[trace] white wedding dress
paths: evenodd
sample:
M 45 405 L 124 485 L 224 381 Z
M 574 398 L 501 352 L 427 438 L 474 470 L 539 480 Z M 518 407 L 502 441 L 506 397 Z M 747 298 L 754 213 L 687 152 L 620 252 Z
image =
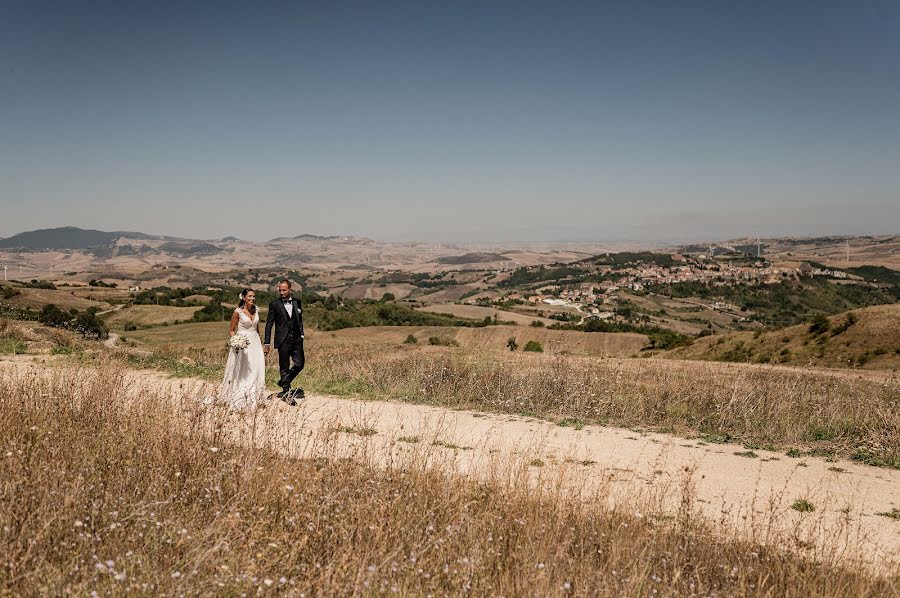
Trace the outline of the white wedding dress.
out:
M 252 411 L 266 394 L 265 375 L 265 358 L 261 341 L 257 329 L 259 321 L 259 310 L 250 318 L 239 308 L 234 310 L 239 314 L 239 321 L 236 333 L 247 337 L 250 343 L 245 349 L 237 350 L 229 348 L 224 377 L 218 399 L 235 411 Z

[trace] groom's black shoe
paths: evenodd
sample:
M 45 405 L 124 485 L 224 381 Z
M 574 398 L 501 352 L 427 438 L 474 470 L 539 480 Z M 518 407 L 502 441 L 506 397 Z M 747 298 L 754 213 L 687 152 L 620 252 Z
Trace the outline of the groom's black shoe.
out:
M 302 388 L 298 388 L 293 390 L 292 390 L 290 394 L 291 397 L 301 399 L 305 398 L 305 394 L 303 389 Z
M 297 403 L 293 396 L 291 389 L 289 387 L 285 389 L 280 393 L 278 393 L 278 397 L 289 406 L 297 406 Z

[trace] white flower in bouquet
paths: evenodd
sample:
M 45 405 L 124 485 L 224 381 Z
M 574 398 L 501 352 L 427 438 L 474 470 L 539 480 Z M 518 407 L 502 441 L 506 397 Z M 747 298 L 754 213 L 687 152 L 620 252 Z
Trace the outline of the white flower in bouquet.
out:
M 228 346 L 236 351 L 236 352 L 245 349 L 249 346 L 249 339 L 245 336 L 241 334 L 236 334 L 230 338 L 228 342 Z

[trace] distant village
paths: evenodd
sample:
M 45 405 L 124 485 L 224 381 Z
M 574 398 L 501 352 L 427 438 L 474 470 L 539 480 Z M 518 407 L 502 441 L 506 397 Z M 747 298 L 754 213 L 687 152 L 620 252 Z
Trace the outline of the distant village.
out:
M 837 279 L 862 281 L 861 277 L 838 270 L 817 268 L 805 262 L 793 267 L 775 266 L 768 262 L 761 260 L 749 264 L 714 260 L 705 255 L 691 256 L 672 254 L 672 259 L 678 265 L 666 266 L 654 264 L 639 264 L 627 267 L 601 266 L 598 273 L 613 278 L 596 282 L 548 284 L 526 291 L 515 291 L 505 294 L 501 300 L 559 307 L 571 307 L 588 318 L 601 320 L 614 318 L 615 313 L 609 309 L 618 303 L 621 291 L 646 292 L 650 286 L 695 282 L 719 286 L 746 284 L 772 284 L 788 279 L 796 279 L 802 276 L 819 276 Z M 708 309 L 735 313 L 739 312 L 739 307 L 718 301 L 707 304 Z M 477 297 L 464 301 L 470 304 L 479 303 Z

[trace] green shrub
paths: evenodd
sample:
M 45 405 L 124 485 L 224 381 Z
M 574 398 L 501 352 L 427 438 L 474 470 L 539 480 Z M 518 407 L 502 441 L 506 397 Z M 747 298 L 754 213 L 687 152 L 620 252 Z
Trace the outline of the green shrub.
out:
M 21 293 L 16 289 L 11 287 L 2 286 L 0 289 L 0 295 L 4 299 L 9 299 L 16 296 Z
M 531 327 L 540 328 L 544 327 L 545 325 L 543 321 L 537 320 L 533 320 L 530 325 Z
M 543 352 L 543 348 L 541 344 L 537 341 L 531 340 L 526 343 L 523 350 L 526 352 Z
M 832 336 L 837 336 L 844 332 L 850 327 L 858 321 L 856 314 L 852 313 L 848 313 L 844 321 L 833 329 L 831 332 Z
M 418 342 L 417 338 L 412 334 L 409 334 L 404 341 L 404 344 L 417 344 Z
M 455 340 L 448 337 L 443 337 L 433 336 L 429 338 L 429 345 L 436 346 L 441 346 L 454 347 L 459 346 L 459 343 Z
M 810 320 L 809 332 L 815 335 L 822 334 L 828 331 L 830 327 L 830 323 L 827 317 L 822 314 L 818 314 Z
M 516 342 L 515 338 L 509 338 L 507 342 L 507 347 L 508 347 L 510 351 L 516 351 L 518 347 L 518 343 Z
M 798 499 L 793 503 L 791 508 L 798 511 L 802 513 L 807 513 L 815 511 L 815 506 L 809 501 L 805 499 Z

